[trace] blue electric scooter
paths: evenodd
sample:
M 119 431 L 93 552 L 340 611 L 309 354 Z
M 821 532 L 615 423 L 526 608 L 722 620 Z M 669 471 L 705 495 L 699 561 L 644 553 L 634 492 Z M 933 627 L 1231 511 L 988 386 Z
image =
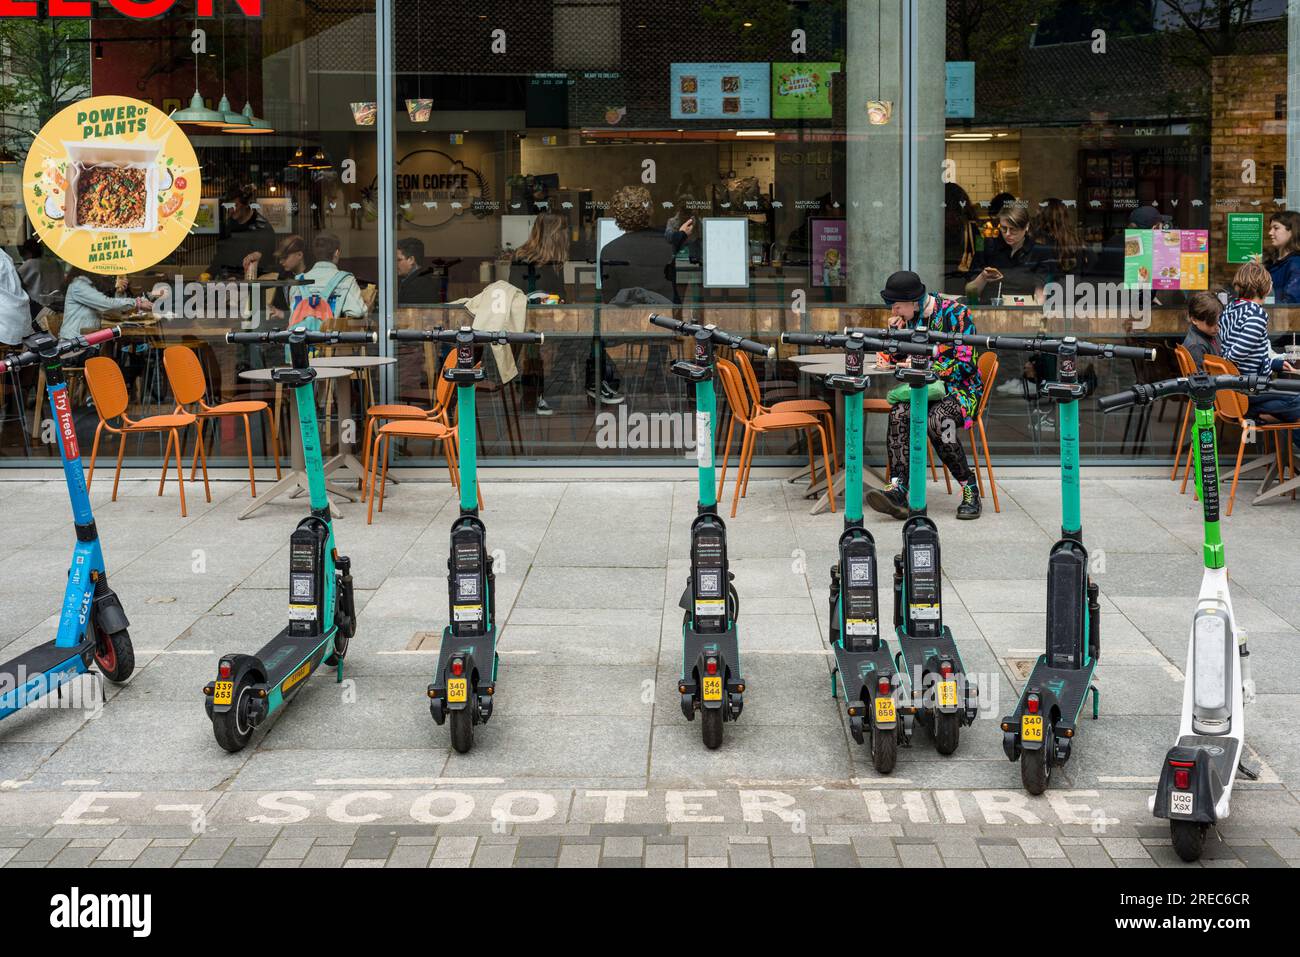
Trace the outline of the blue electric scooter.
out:
M 134 653 L 128 631 L 129 622 L 115 593 L 108 585 L 104 559 L 85 480 L 62 363 L 63 356 L 120 337 L 120 326 L 72 339 L 60 339 L 44 331 L 24 338 L 22 351 L 9 354 L 0 365 L 0 374 L 40 363 L 45 365 L 48 398 L 53 411 L 65 479 L 71 500 L 77 540 L 72 558 L 56 637 L 0 665 L 0 719 L 10 715 L 55 691 L 96 665 L 102 676 L 118 684 L 127 681 L 134 669 Z

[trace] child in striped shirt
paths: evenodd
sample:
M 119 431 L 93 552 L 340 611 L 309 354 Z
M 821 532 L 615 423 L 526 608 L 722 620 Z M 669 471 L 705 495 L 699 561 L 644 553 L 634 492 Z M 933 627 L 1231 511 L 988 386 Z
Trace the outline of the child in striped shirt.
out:
M 1232 284 L 1237 298 L 1223 311 L 1219 324 L 1219 343 L 1222 356 L 1235 364 L 1242 375 L 1270 375 L 1275 371 L 1295 372 L 1300 371 L 1272 354 L 1268 337 L 1268 315 L 1261 303 L 1272 291 L 1272 280 L 1266 268 L 1258 262 L 1248 262 L 1239 269 Z M 1300 421 L 1300 394 L 1275 394 L 1250 398 L 1247 414 L 1253 420 L 1292 422 Z M 1300 429 L 1291 433 L 1293 443 L 1300 451 Z

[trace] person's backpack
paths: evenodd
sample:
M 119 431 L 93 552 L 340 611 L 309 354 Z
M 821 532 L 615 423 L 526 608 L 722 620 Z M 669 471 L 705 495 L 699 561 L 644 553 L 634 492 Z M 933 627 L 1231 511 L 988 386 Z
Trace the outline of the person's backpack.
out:
M 338 269 L 324 284 L 314 282 L 291 290 L 292 311 L 289 323 L 291 329 L 305 324 L 310 331 L 318 331 L 336 317 L 336 290 L 343 280 L 352 277 L 350 273 Z

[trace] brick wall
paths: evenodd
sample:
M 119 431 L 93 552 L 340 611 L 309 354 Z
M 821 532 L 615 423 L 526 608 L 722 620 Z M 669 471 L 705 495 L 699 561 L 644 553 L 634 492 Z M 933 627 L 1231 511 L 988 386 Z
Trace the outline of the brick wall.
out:
M 1274 166 L 1286 167 L 1286 121 L 1287 57 L 1282 54 L 1220 57 L 1212 62 L 1212 111 L 1210 188 L 1211 276 L 1213 284 L 1229 283 L 1238 266 L 1226 263 L 1226 221 L 1228 212 L 1259 212 L 1267 215 L 1285 206 L 1284 193 L 1274 191 Z M 1255 183 L 1243 182 L 1243 161 L 1255 161 Z M 1279 206 L 1274 199 L 1284 199 Z
M 999 160 L 1020 160 L 1020 145 L 1018 141 L 1008 138 L 1001 140 L 996 139 L 985 142 L 947 142 L 946 147 L 946 157 L 956 162 L 956 181 L 964 189 L 975 203 L 987 202 L 999 191 L 994 188 L 993 173 L 993 162 Z

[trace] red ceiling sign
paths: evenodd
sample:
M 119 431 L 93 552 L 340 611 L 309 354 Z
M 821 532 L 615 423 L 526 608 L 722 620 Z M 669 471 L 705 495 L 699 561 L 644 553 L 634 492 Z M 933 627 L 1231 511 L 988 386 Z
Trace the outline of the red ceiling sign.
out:
M 93 0 L 0 0 L 0 17 L 35 18 L 43 5 L 50 17 L 84 18 L 92 16 Z M 159 17 L 167 13 L 176 4 L 176 0 L 109 0 L 109 6 L 124 16 L 141 20 Z M 246 17 L 262 17 L 263 0 L 231 0 Z M 216 0 L 197 0 L 197 15 L 205 17 L 213 17 Z

